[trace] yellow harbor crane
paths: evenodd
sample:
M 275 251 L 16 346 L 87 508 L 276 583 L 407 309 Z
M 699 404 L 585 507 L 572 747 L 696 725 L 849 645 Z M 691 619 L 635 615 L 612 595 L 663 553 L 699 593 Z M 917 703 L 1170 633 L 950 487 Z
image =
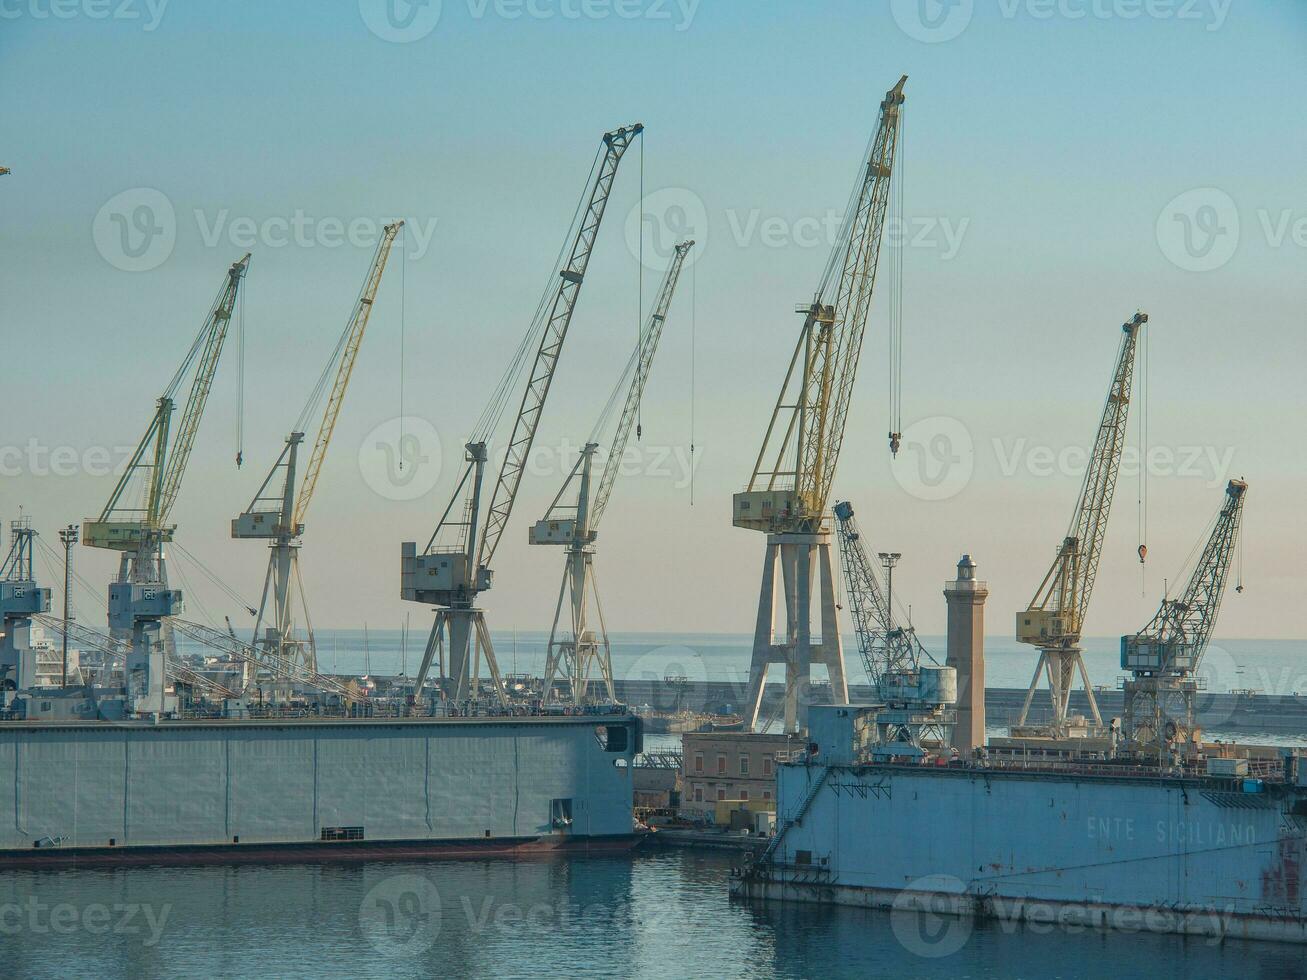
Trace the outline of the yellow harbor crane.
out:
M 311 674 L 317 671 L 316 645 L 298 561 L 306 517 L 336 425 L 383 274 L 396 237 L 405 222 L 386 224 L 368 272 L 344 329 L 297 424 L 286 439 L 285 446 L 245 512 L 231 522 L 232 538 L 270 540 L 269 562 L 255 623 L 253 645 L 263 650 L 263 662 L 286 663 Z M 304 438 L 304 428 L 325 391 L 329 392 L 308 463 L 296 493 L 298 449 Z M 304 616 L 306 639 L 296 637 L 292 591 L 298 592 L 298 604 Z M 270 596 L 272 600 L 272 621 L 264 627 Z M 280 490 L 276 489 L 279 474 L 281 478 Z
M 825 514 L 839 455 L 872 298 L 887 213 L 907 75 L 902 77 L 881 102 L 879 123 L 838 239 L 813 300 L 797 309 L 805 319 L 746 491 L 733 495 L 733 524 L 768 534 L 751 666 L 746 728 L 755 726 L 769 665 L 784 664 L 786 672 L 785 731 L 795 732 L 807 724 L 798 694 L 808 686 L 812 663 L 826 666 L 835 700 L 847 702 L 847 691 L 837 619 L 830 528 Z M 784 638 L 778 643 L 773 638 L 778 566 L 783 576 L 786 617 Z M 811 611 L 814 572 L 820 582 L 820 644 L 812 643 Z
M 1134 379 L 1137 344 L 1149 316 L 1138 313 L 1122 326 L 1122 336 L 1111 383 L 1097 431 L 1093 451 L 1069 529 L 1050 568 L 1028 607 L 1016 616 L 1016 640 L 1037 646 L 1041 654 L 1012 734 L 1062 738 L 1075 734 L 1089 734 L 1085 719 L 1069 716 L 1070 697 L 1076 674 L 1080 675 L 1093 719 L 1093 734 L 1103 734 L 1103 721 L 1084 665 L 1080 645 L 1082 628 L 1096 578 L 1126 436 L 1126 426 Z M 1048 725 L 1030 726 L 1026 722 L 1035 691 L 1046 675 L 1053 712 Z
M 182 610 L 182 592 L 168 588 L 165 545 L 173 540 L 176 525 L 169 523 L 212 387 L 250 254 L 230 267 L 202 327 L 163 395 L 158 399 L 152 419 L 100 516 L 83 522 L 82 541 L 87 546 L 118 551 L 121 556 L 117 578 L 110 584 L 108 602 L 109 624 L 115 637 L 132 639 L 125 674 L 129 709 L 142 715 L 172 710 L 164 689 L 167 660 L 172 656 L 171 632 L 165 628 L 165 619 Z M 170 430 L 178 390 L 192 369 L 193 378 L 177 431 Z

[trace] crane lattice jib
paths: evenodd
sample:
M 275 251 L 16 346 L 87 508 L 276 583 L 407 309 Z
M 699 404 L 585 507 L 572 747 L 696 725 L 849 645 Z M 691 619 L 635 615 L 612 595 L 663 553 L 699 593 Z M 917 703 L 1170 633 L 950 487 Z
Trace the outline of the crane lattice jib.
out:
M 1192 665 L 1189 670 L 1197 670 L 1207 647 L 1217 620 L 1236 546 L 1247 488 L 1243 481 L 1231 480 L 1227 487 L 1225 500 L 1204 549 L 1180 598 L 1164 600 L 1158 612 L 1142 633 L 1158 636 L 1167 655 L 1167 662 L 1163 664 L 1163 671 L 1170 670 L 1172 657 L 1181 650 Z
M 507 524 L 534 439 L 589 261 L 620 161 L 629 145 L 644 128 L 640 123 L 604 134 L 605 153 L 594 177 L 589 197 L 567 260 L 560 269 L 560 278 L 507 448 L 506 456 L 493 491 L 479 551 L 479 565 L 488 567 Z
M 248 254 L 229 269 L 227 281 L 210 315 L 207 335 L 188 398 L 163 477 L 158 501 L 150 517 L 151 529 L 158 529 L 164 525 L 178 494 L 211 389 L 241 282 L 247 269 L 249 258 Z
M 384 270 L 395 239 L 404 222 L 400 221 L 385 226 L 371 266 L 347 327 L 338 368 L 295 505 L 291 527 L 297 527 L 303 524 L 343 402 Z
M 889 200 L 892 172 L 897 146 L 905 75 L 882 102 L 880 123 L 868 159 L 858 202 L 843 240 L 847 241 L 834 309 L 818 319 L 818 340 L 812 351 L 814 362 L 807 379 L 815 391 L 804 393 L 804 402 L 810 406 L 800 437 L 800 457 L 796 485 L 799 498 L 811 514 L 823 513 L 834 477 L 865 332 L 874 287 Z
M 894 624 L 889 605 L 864 544 L 861 532 L 848 502 L 841 502 L 835 506 L 840 547 L 839 551 L 847 589 L 847 600 L 853 621 L 859 648 L 869 680 L 877 688 L 886 674 L 910 672 L 918 668 L 925 653 L 911 628 L 899 628 Z
M 1095 439 L 1094 447 L 1068 533 L 1055 561 L 1030 606 L 1060 615 L 1065 625 L 1064 635 L 1055 639 L 1065 644 L 1078 642 L 1097 573 L 1126 437 L 1126 430 L 1134 377 L 1135 355 L 1140 334 L 1149 317 L 1140 312 L 1122 327 L 1122 337 L 1111 384 Z
M 599 484 L 599 488 L 589 513 L 588 523 L 590 531 L 595 531 L 609 500 L 632 429 L 635 424 L 642 393 L 661 335 L 671 301 L 686 257 L 695 242 L 687 241 L 676 246 L 672 261 L 665 275 L 644 331 L 634 367 L 634 373 Z

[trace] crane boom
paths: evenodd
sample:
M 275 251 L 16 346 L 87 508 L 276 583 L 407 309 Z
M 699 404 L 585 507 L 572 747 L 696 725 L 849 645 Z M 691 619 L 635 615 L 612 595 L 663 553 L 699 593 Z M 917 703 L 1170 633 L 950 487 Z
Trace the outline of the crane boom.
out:
M 338 367 L 294 508 L 291 525 L 301 525 L 315 491 L 321 469 L 343 402 L 380 283 L 393 243 L 404 222 L 399 221 L 385 226 L 371 266 L 342 338 Z
M 83 540 L 86 545 L 134 553 L 142 548 L 149 536 L 169 541 L 173 530 L 166 522 L 176 499 L 223 348 L 241 282 L 248 268 L 249 253 L 229 268 L 223 284 L 198 335 L 163 396 L 158 399 L 155 412 L 146 431 L 98 519 L 85 521 Z M 174 396 L 192 363 L 198 361 L 180 428 L 169 449 L 171 418 L 175 405 Z M 144 508 L 132 508 L 125 505 L 126 494 L 136 478 L 148 472 Z
M 746 493 L 736 495 L 736 525 L 767 531 L 810 528 L 822 519 L 835 474 L 875 284 L 899 134 L 905 74 L 886 95 L 880 106 L 880 120 L 862 171 L 853 209 L 846 217 L 821 282 L 811 303 L 799 308 L 806 320 L 771 417 Z M 758 498 L 761 507 L 753 508 L 750 493 L 793 489 L 793 499 L 773 509 L 771 502 Z M 797 379 L 796 396 L 787 398 L 792 380 Z M 832 285 L 836 292 L 833 302 L 826 297 Z M 772 455 L 773 437 L 779 437 L 779 445 Z M 768 511 L 764 519 L 757 511 Z
M 561 268 L 556 289 L 507 448 L 507 452 L 491 497 L 478 554 L 480 567 L 489 567 L 510 516 L 581 288 L 596 237 L 604 215 L 619 163 L 630 144 L 644 129 L 641 123 L 604 134 L 605 151 L 595 173 L 588 200 L 574 236 L 568 258 Z
M 892 610 L 874 569 L 851 505 L 848 501 L 840 501 L 834 508 L 838 526 L 841 562 L 846 580 L 848 602 L 860 651 L 869 680 L 878 689 L 886 676 L 914 671 L 930 657 L 916 636 L 914 627 L 899 627 L 894 621 Z
M 651 364 L 656 353 L 666 318 L 686 256 L 695 243 L 690 239 L 677 245 L 670 265 L 665 275 L 639 345 L 632 354 L 622 378 L 634 373 L 613 439 L 594 501 L 590 508 L 588 524 L 592 532 L 596 530 L 610 498 L 637 415 L 641 397 Z

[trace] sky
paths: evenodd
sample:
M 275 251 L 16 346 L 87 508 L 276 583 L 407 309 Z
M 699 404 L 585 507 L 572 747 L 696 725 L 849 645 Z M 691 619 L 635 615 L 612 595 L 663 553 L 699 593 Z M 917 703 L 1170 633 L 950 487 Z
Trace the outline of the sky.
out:
M 730 495 L 745 486 L 801 322 L 792 310 L 815 289 L 885 90 L 908 74 L 902 150 L 903 452 L 891 460 L 886 278 L 876 294 L 834 494 L 853 501 L 872 548 L 903 553 L 894 586 L 924 633 L 943 633 L 942 586 L 965 551 L 990 585 L 988 631 L 1004 635 L 1033 595 L 1065 533 L 1125 320 L 1148 311 L 1146 380 L 1130 423 L 1132 452 L 1147 416 L 1148 479 L 1126 458 L 1086 633 L 1115 636 L 1144 625 L 1218 510 L 1227 478 L 1249 480 L 1240 594 L 1227 597 L 1218 636 L 1304 638 L 1302 575 L 1307 276 L 1307 139 L 1298 98 L 1307 80 L 1307 3 L 1236 0 L 828 0 L 359 0 L 339 4 L 117 0 L 0 0 L 0 167 L 0 357 L 5 387 L 0 436 L 0 519 L 26 515 L 55 549 L 58 528 L 98 514 L 233 261 L 251 251 L 237 337 L 230 338 L 174 515 L 184 552 L 171 563 L 192 617 L 252 623 L 210 576 L 246 601 L 257 600 L 267 560 L 260 544 L 228 536 L 301 412 L 347 318 L 386 219 L 409 223 L 385 276 L 308 521 L 301 560 L 316 627 L 428 628 L 430 610 L 399 600 L 399 543 L 427 541 L 462 472 L 462 445 L 533 315 L 603 132 L 639 121 L 647 130 L 622 163 L 520 495 L 483 602 L 493 630 L 549 628 L 563 564 L 558 549 L 527 547 L 527 530 L 557 493 L 625 363 L 675 240 L 695 237 L 643 400 L 641 438 L 609 506 L 595 561 L 610 631 L 749 632 L 754 622 L 764 537 L 730 525 Z M 116 556 L 79 548 L 77 571 L 103 589 Z

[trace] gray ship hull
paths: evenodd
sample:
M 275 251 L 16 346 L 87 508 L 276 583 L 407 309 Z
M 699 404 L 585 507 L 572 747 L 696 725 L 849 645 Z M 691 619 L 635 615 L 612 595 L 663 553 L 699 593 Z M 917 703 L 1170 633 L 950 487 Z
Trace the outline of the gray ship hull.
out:
M 609 849 L 633 844 L 631 762 L 639 747 L 639 720 L 626 716 L 545 718 L 391 719 L 134 723 L 11 723 L 0 725 L 0 782 L 12 788 L 0 793 L 0 864 L 68 864 L 222 860 L 345 860 L 388 854 L 402 857 L 532 853 L 560 849 Z

